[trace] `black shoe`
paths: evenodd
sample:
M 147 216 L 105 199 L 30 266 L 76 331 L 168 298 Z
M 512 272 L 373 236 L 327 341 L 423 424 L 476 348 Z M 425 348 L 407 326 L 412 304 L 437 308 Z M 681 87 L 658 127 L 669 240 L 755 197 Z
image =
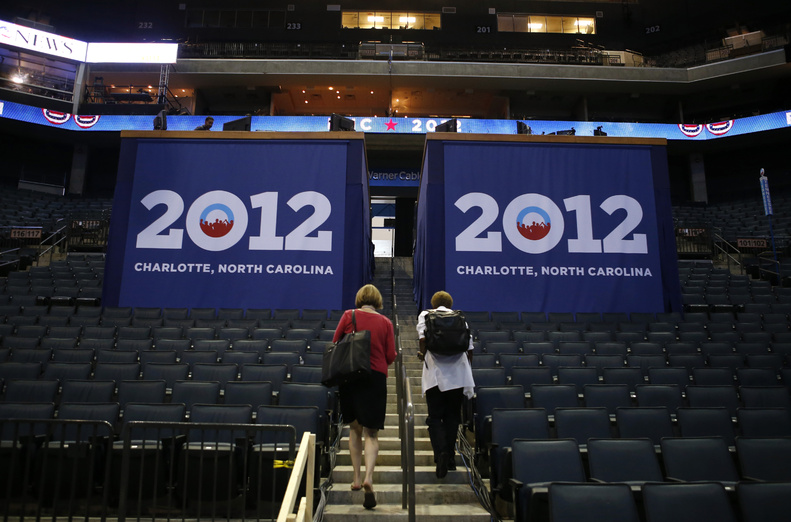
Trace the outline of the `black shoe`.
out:
M 450 457 L 448 453 L 442 452 L 439 457 L 436 468 L 436 476 L 441 479 L 446 477 L 447 475 Z
M 454 456 L 450 456 L 447 467 L 448 471 L 453 471 L 457 469 L 455 460 Z

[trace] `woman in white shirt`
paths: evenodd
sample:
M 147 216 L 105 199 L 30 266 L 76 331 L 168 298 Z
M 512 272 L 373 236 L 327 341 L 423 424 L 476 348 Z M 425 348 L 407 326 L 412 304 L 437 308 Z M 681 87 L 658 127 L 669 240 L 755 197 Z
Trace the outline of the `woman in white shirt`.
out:
M 426 326 L 426 317 L 430 309 L 420 313 L 416 327 L 419 339 L 419 347 L 418 358 L 423 361 L 422 382 L 422 391 L 427 403 L 428 413 L 427 423 L 436 465 L 436 476 L 443 479 L 449 470 L 455 470 L 455 447 L 458 428 L 461 422 L 461 412 L 464 397 L 472 398 L 474 384 L 471 367 L 473 346 L 471 338 L 467 352 L 453 355 L 439 355 L 427 350 L 425 338 Z M 439 291 L 432 296 L 431 303 L 432 309 L 450 311 L 454 302 L 450 294 L 444 291 Z

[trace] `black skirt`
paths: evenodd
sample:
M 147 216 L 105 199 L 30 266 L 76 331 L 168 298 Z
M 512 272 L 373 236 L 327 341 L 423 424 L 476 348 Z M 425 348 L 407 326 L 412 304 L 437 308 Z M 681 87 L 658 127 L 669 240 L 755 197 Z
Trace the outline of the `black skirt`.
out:
M 339 386 L 341 413 L 343 417 L 343 424 L 349 424 L 355 420 L 364 427 L 379 430 L 384 428 L 387 399 L 387 392 L 386 375 L 373 370 L 370 374 L 356 381 Z

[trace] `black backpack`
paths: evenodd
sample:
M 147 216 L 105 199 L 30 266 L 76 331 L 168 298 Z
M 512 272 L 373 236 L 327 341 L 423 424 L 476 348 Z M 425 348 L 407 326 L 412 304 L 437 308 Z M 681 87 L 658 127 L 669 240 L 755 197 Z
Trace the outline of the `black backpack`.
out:
M 468 350 L 471 335 L 463 312 L 447 310 L 432 310 L 427 313 L 425 320 L 426 327 L 425 336 L 425 341 L 427 349 L 436 354 L 443 355 L 453 355 L 466 352 Z

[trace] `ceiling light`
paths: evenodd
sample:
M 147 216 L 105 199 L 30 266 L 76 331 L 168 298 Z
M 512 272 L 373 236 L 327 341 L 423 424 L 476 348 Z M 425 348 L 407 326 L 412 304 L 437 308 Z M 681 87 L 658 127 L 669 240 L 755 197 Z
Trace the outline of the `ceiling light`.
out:
M 592 21 L 590 20 L 577 20 L 576 22 L 575 20 L 575 25 L 580 26 L 588 26 L 592 25 Z
M 416 17 L 412 16 L 408 16 L 410 17 L 400 17 L 399 20 L 402 23 L 415 23 L 416 21 Z
M 538 30 L 542 28 L 543 26 L 543 24 L 539 23 L 528 23 L 528 28 L 531 30 Z
M 20 84 L 24 82 L 24 76 L 20 73 L 18 73 L 11 77 L 12 82 L 18 84 Z
M 384 22 L 384 16 L 368 16 L 367 20 L 369 21 L 367 22 Z
M 330 91 L 334 90 L 334 89 L 331 85 L 329 88 Z

